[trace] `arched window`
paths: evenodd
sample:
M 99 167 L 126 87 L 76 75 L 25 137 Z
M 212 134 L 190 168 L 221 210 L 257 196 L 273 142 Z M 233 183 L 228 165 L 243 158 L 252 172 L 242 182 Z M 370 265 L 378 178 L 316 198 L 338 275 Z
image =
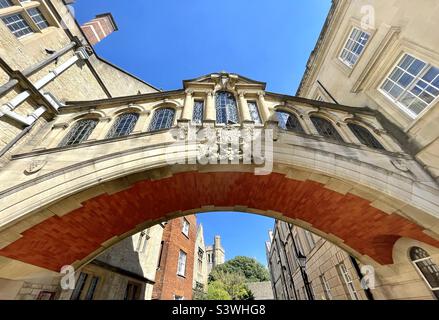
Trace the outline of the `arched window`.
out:
M 131 134 L 138 120 L 139 116 L 137 113 L 125 113 L 127 114 L 120 115 L 116 120 L 114 124 L 110 130 L 107 135 L 107 138 L 112 138 L 124 136 Z
M 93 131 L 96 126 L 98 121 L 94 119 L 85 119 L 87 120 L 82 120 L 78 121 L 67 135 L 62 141 L 60 144 L 60 147 L 63 146 L 75 145 L 87 140 L 90 135 Z
M 422 276 L 424 280 L 428 285 L 428 286 L 433 292 L 437 299 L 439 299 L 439 266 L 434 263 L 431 258 L 429 254 L 423 249 L 419 247 L 412 247 L 410 250 L 410 257 L 415 266 Z
M 154 131 L 171 128 L 173 124 L 175 112 L 175 110 L 171 108 L 162 108 L 155 111 L 150 127 L 150 131 Z
M 235 98 L 231 93 L 227 92 L 218 92 L 216 95 L 216 117 L 217 123 L 222 124 L 235 124 L 239 122 L 238 112 Z
M 279 127 L 283 129 L 300 133 L 304 133 L 304 130 L 296 116 L 288 112 L 282 111 L 276 111 L 277 116 L 279 121 Z
M 331 123 L 331 122 L 323 118 L 315 116 L 311 116 L 310 118 L 317 130 L 320 135 L 334 141 L 343 142 L 345 142 L 344 141 L 338 132 L 335 128 Z
M 381 144 L 370 132 L 370 131 L 362 126 L 352 123 L 348 123 L 348 126 L 361 143 L 371 148 L 381 150 L 385 150 L 385 149 Z

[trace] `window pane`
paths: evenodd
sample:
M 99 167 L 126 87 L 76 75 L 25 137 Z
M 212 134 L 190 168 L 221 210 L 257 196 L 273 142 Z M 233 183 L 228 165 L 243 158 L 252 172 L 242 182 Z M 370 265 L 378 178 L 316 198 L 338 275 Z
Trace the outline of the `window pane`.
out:
M 90 286 L 88 290 L 86 295 L 85 300 L 92 300 L 99 280 L 99 278 L 94 276 L 91 280 Z
M 318 117 L 312 116 L 311 119 L 313 123 L 320 135 L 334 141 L 343 142 L 345 142 L 344 141 L 335 128 L 328 120 Z
M 371 148 L 377 149 L 380 150 L 384 150 L 384 148 L 378 140 L 374 137 L 370 131 L 363 127 L 359 125 L 351 123 L 348 123 L 348 126 L 358 139 L 361 143 Z
M 193 123 L 197 124 L 201 124 L 203 120 L 204 114 L 204 101 L 196 101 L 194 102 L 193 119 Z
M 79 276 L 77 282 L 76 280 L 75 288 L 70 298 L 72 300 L 79 300 L 86 281 L 88 276 L 88 274 L 84 273 L 81 272 Z
M 419 247 L 413 247 L 410 251 L 410 257 L 419 271 L 423 275 L 424 279 L 428 284 L 437 298 L 439 299 L 439 266 L 433 262 L 428 252 Z
M 14 14 L 8 16 L 2 17 L 3 22 L 4 22 L 11 32 L 18 38 L 25 36 L 25 35 L 33 33 L 33 31 L 21 14 Z
M 259 113 L 257 103 L 253 101 L 248 101 L 248 106 L 251 117 L 251 119 L 257 124 L 261 124 L 262 122 Z
M 32 8 L 27 10 L 28 13 L 39 28 L 40 29 L 44 29 L 48 27 L 49 25 L 47 21 L 38 8 Z
M 63 140 L 59 146 L 75 145 L 87 140 L 90 135 L 96 126 L 98 121 L 94 120 L 82 120 L 76 123 L 76 124 L 66 137 Z
M 369 40 L 370 35 L 356 28 L 354 28 L 349 37 L 344 48 L 343 48 L 341 53 L 340 58 L 344 63 L 350 67 L 354 66 L 363 52 L 368 40 Z
M 238 112 L 237 109 L 236 101 L 234 97 L 231 93 L 227 92 L 218 92 L 216 95 L 216 115 L 217 123 L 224 124 L 235 124 L 239 122 Z
M 380 89 L 393 97 L 393 101 L 398 105 L 408 111 L 408 113 L 414 116 L 419 114 L 438 97 L 439 93 L 439 69 L 434 66 L 429 66 L 424 62 L 409 55 L 405 54 L 395 69 L 390 74 Z M 399 84 L 395 85 L 395 80 Z
M 174 109 L 168 108 L 163 108 L 156 111 L 155 112 L 151 123 L 150 130 L 150 131 L 154 131 L 171 128 L 173 124 L 175 112 Z
M 124 114 L 120 116 L 116 119 L 116 121 L 107 135 L 107 138 L 113 138 L 117 137 L 124 136 L 131 134 L 138 120 L 139 115 L 136 113 L 127 113 L 129 114 Z
M 0 0 L 0 10 L 1 8 L 5 8 L 11 6 L 12 6 L 12 4 L 10 0 Z
M 282 111 L 276 111 L 277 114 L 279 122 L 279 127 L 283 129 L 300 133 L 304 133 L 304 130 L 296 116 L 288 112 Z

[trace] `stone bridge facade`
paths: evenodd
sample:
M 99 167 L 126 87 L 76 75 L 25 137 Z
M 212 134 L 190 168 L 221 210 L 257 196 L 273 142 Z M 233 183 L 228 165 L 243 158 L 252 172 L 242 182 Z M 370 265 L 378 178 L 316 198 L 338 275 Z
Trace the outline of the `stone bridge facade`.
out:
M 319 235 L 340 246 L 362 262 L 376 267 L 383 280 L 404 275 L 399 266 L 407 266 L 405 246 L 412 243 L 425 248 L 437 258 L 439 244 L 439 190 L 437 182 L 403 148 L 404 135 L 376 111 L 366 108 L 350 107 L 267 92 L 265 83 L 228 73 L 216 73 L 183 82 L 183 89 L 92 101 L 67 102 L 54 119 L 42 128 L 0 171 L 0 278 L 24 279 L 43 274 L 59 275 L 60 268 L 65 265 L 80 267 L 117 242 L 151 225 L 176 217 L 201 212 L 230 210 L 265 215 L 296 224 Z M 261 155 L 250 154 L 246 162 L 245 140 L 255 141 L 260 133 Z M 210 138 L 188 139 L 189 132 L 204 132 L 210 133 L 212 145 L 205 142 Z M 224 145 L 227 150 L 223 153 L 215 147 Z M 229 147 L 238 144 L 235 151 Z

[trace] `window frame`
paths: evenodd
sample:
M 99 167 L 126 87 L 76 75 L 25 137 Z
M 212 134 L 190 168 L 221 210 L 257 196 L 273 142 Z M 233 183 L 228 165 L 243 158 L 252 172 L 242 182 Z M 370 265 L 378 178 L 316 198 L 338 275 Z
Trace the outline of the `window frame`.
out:
M 128 135 L 132 134 L 138 121 L 140 116 L 138 112 L 127 112 L 125 113 L 119 114 L 114 121 L 111 127 L 106 136 L 106 139 L 109 139 L 130 136 Z M 122 128 L 127 127 L 124 131 L 120 134 L 118 130 L 121 123 L 125 120 L 124 117 L 128 118 L 131 117 L 130 122 L 128 126 L 126 126 L 126 120 L 124 124 Z
M 46 6 L 43 2 L 14 0 L 10 0 L 11 6 L 0 8 L 0 18 L 10 32 L 15 36 L 17 40 L 21 40 L 27 38 L 31 36 L 39 33 L 43 33 L 45 29 L 47 29 L 53 26 L 58 26 L 58 24 Z M 2 19 L 14 15 L 19 15 L 28 26 L 30 28 L 31 32 L 21 36 L 16 36 L 10 28 L 6 24 Z M 38 10 L 39 14 L 47 25 L 47 27 L 41 28 L 39 24 L 35 21 L 33 17 L 28 11 L 29 10 L 34 9 Z M 1 11 L 5 10 L 12 7 L 17 8 L 14 13 L 1 13 Z
M 168 106 L 164 106 L 162 107 L 156 108 L 153 113 L 149 127 L 148 132 L 156 132 L 164 130 L 168 130 L 172 128 L 174 125 L 176 116 L 176 112 L 175 108 Z M 165 111 L 172 111 L 172 118 L 170 122 L 169 127 L 167 126 L 162 127 L 160 124 L 160 128 L 155 128 L 155 122 L 154 124 L 155 118 L 159 112 L 163 112 Z M 163 125 L 163 120 L 161 122 Z
M 217 126 L 218 125 L 238 125 L 240 122 L 240 114 L 239 112 L 237 100 L 235 96 L 232 92 L 226 91 L 217 91 L 215 94 L 215 107 L 216 117 L 215 117 Z M 223 108 L 218 106 L 219 100 L 219 95 L 222 94 L 228 94 L 234 104 L 233 109 L 235 110 L 232 112 L 230 111 L 230 107 L 227 103 Z M 219 120 L 219 116 L 218 109 L 220 108 L 225 110 L 220 112 L 222 113 L 225 112 L 225 122 L 220 122 Z M 236 119 L 232 118 L 236 117 Z
M 439 102 L 439 95 L 418 114 L 416 114 L 410 110 L 408 108 L 398 101 L 403 95 L 411 90 L 428 72 L 432 68 L 439 68 L 439 66 L 437 66 L 432 63 L 427 61 L 427 59 L 423 59 L 407 50 L 403 50 L 396 58 L 393 62 L 391 67 L 380 82 L 378 83 L 377 90 L 380 94 L 386 98 L 386 101 L 389 101 L 391 105 L 396 107 L 412 120 L 418 119 L 424 115 L 429 109 Z M 425 65 L 419 74 L 420 75 L 415 76 L 410 73 L 408 74 L 415 77 L 414 78 L 407 87 L 402 89 L 404 90 L 401 93 L 396 99 L 383 89 L 384 84 L 389 80 L 392 73 L 397 69 L 399 64 L 402 62 L 406 55 L 410 56 L 415 59 L 425 63 Z M 396 83 L 398 82 L 391 79 L 392 82 Z M 425 101 L 419 98 L 417 98 L 425 103 Z M 407 73 L 408 73 L 405 69 L 402 70 Z M 427 87 L 431 85 L 428 83 Z
M 287 130 L 285 131 L 301 134 L 306 134 L 305 128 L 303 124 L 301 123 L 300 118 L 295 112 L 292 112 L 288 110 L 281 109 L 277 109 L 275 110 L 278 121 L 279 119 L 279 113 L 282 114 L 287 114 L 288 116 L 287 120 L 285 122 L 285 128 L 281 127 L 280 124 L 280 120 L 278 127 L 282 130 Z M 299 128 L 298 130 L 294 129 L 288 127 L 288 120 L 290 117 L 294 118 L 297 123 Z
M 258 104 L 256 100 L 247 100 L 247 105 L 250 116 L 253 122 L 257 125 L 262 125 L 263 123 L 259 109 L 259 108 Z M 250 105 L 254 105 L 254 110 L 251 110 Z M 255 119 L 254 115 L 257 115 L 257 119 Z
M 180 249 L 177 264 L 177 275 L 183 277 L 187 276 L 186 275 L 187 254 L 187 253 Z M 182 257 L 184 257 L 184 262 L 181 261 Z
M 437 287 L 432 287 L 432 286 L 422 271 L 417 264 L 418 263 L 426 261 L 430 261 L 434 265 L 438 266 L 432 259 L 431 255 L 425 249 L 415 246 L 414 246 L 410 248 L 409 253 L 409 258 L 414 267 L 419 275 L 420 275 L 424 282 L 427 286 L 430 289 L 437 299 L 439 299 L 439 286 Z M 410 254 L 413 249 L 418 248 L 424 251 L 429 256 L 424 258 L 413 260 Z
M 366 49 L 372 37 L 372 33 L 366 31 L 359 27 L 355 25 L 354 25 L 348 30 L 350 30 L 345 38 L 345 40 L 341 48 L 338 52 L 337 59 L 341 62 L 347 67 L 351 70 L 353 70 L 357 64 L 358 64 Z M 354 52 L 349 49 L 347 49 L 347 45 L 355 29 L 359 31 L 360 33 L 364 33 L 368 35 L 368 38 L 366 42 L 363 46 L 363 48 L 360 54 L 358 55 L 355 63 L 351 65 L 347 63 L 347 61 L 342 58 L 342 55 L 345 50 L 351 53 L 356 55 Z M 354 41 L 358 43 L 360 43 L 356 40 L 351 40 Z
M 182 222 L 182 226 L 181 231 L 183 234 L 184 235 L 188 238 L 189 238 L 190 226 L 190 225 L 189 221 L 185 218 L 183 218 Z
M 19 40 L 27 37 L 30 36 L 35 33 L 34 29 L 26 18 L 22 11 L 18 12 L 12 13 L 11 14 L 3 15 L 0 18 L 9 31 Z M 24 22 L 26 28 L 22 28 L 17 31 L 18 30 L 11 30 L 10 25 L 14 24 L 20 22 Z M 12 23 L 7 23 L 4 19 L 10 18 L 16 16 L 20 18 L 22 20 L 16 21 Z M 15 32 L 20 32 L 25 29 L 29 29 L 31 31 L 29 32 L 24 34 L 20 36 L 17 36 Z
M 96 128 L 99 122 L 99 119 L 93 118 L 81 118 L 83 119 L 79 119 L 73 123 L 71 128 L 63 138 L 59 144 L 58 147 L 68 147 L 78 145 L 87 141 L 90 137 Z M 90 130 L 89 128 L 89 131 L 85 138 L 83 138 L 78 142 L 76 142 L 77 138 L 74 139 L 74 143 L 67 144 L 71 139 L 74 133 L 74 130 L 77 130 L 77 128 L 81 122 L 94 122 L 94 124 Z M 76 134 L 77 136 L 77 131 Z
M 327 117 L 323 116 L 320 114 L 312 114 L 308 116 L 315 129 L 318 134 L 318 136 L 323 138 L 331 142 L 340 143 L 347 143 L 340 132 L 336 127 L 337 127 L 332 120 Z M 336 133 L 336 135 L 330 136 L 322 134 L 318 127 L 313 120 L 314 119 L 319 119 L 328 122 L 331 127 L 333 128 Z
M 350 131 L 357 139 L 361 144 L 362 145 L 377 151 L 387 151 L 387 150 L 383 143 L 380 140 L 382 139 L 379 139 L 372 133 L 370 129 L 365 126 L 365 125 L 350 121 L 349 120 L 346 124 L 346 125 Z M 363 142 L 358 135 L 361 133 L 355 131 L 351 126 L 361 127 L 364 130 L 368 132 L 368 133 L 372 138 L 372 139 L 376 141 L 374 142 L 370 145 L 366 143 Z M 380 146 L 374 146 L 375 142 Z M 364 138 L 366 137 L 361 137 Z
M 201 99 L 195 99 L 194 101 L 194 105 L 193 110 L 191 122 L 196 125 L 200 125 L 203 123 L 205 115 L 205 101 Z M 200 106 L 201 104 L 201 112 L 198 112 L 196 109 L 197 106 Z M 201 117 L 201 119 L 196 119 L 197 114 L 195 113 L 200 113 Z
M 343 286 L 349 295 L 351 301 L 352 300 L 360 300 L 360 296 L 355 288 L 354 284 L 354 280 L 351 275 L 349 271 L 344 263 L 341 263 L 337 266 L 343 280 Z
M 322 285 L 323 291 L 327 300 L 333 300 L 333 297 L 331 292 L 331 288 L 329 283 L 326 277 L 325 273 L 322 273 L 319 277 Z

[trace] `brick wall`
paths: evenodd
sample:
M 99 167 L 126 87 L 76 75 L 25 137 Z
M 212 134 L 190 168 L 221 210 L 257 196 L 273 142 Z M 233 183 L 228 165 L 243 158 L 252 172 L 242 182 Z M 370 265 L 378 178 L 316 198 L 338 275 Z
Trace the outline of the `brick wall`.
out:
M 174 300 L 176 296 L 184 297 L 185 300 L 192 300 L 192 292 L 194 252 L 196 237 L 196 217 L 193 215 L 183 218 L 179 218 L 169 221 L 165 228 L 163 235 L 163 246 L 160 264 L 156 274 L 155 284 L 153 290 L 152 299 L 167 300 Z M 177 275 L 178 260 L 180 249 L 187 254 L 185 276 L 181 276 Z M 190 223 L 189 234 L 187 238 L 182 232 L 183 221 L 185 218 Z

